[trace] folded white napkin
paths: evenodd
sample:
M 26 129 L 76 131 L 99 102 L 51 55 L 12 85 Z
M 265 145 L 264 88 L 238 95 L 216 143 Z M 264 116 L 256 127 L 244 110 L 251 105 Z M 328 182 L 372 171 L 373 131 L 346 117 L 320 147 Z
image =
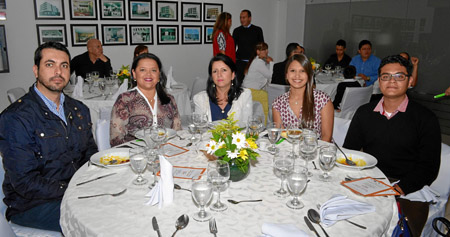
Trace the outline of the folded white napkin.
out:
M 173 70 L 172 66 L 171 66 L 167 74 L 167 78 L 166 87 L 167 90 L 171 90 L 171 88 L 173 85 L 177 85 L 178 83 L 174 80 L 173 75 Z
M 332 198 L 323 204 L 320 209 L 321 222 L 327 227 L 334 225 L 338 220 L 348 219 L 354 216 L 368 213 L 375 212 L 375 206 L 365 203 L 346 198 L 348 197 L 341 195 L 337 195 L 333 195 Z
M 84 79 L 80 76 L 77 77 L 77 82 L 72 93 L 72 97 L 76 99 L 82 99 L 83 97 L 83 87 Z
M 111 147 L 110 144 L 109 138 L 110 130 L 109 132 L 110 126 L 110 121 L 105 119 L 98 119 L 96 123 L 96 129 L 95 133 L 96 135 L 96 139 L 99 152 L 100 151 L 108 149 Z
M 299 229 L 293 224 L 283 224 L 269 223 L 265 222 L 262 226 L 262 232 L 264 237 L 307 237 L 310 236 L 303 231 Z
M 406 195 L 401 195 L 401 198 L 410 200 L 410 201 L 429 202 L 435 203 L 439 201 L 438 199 L 440 196 L 440 194 L 436 191 L 432 189 L 427 185 L 425 185 L 422 189 L 412 193 L 410 193 L 405 196 Z
M 110 99 L 115 101 L 119 95 L 127 91 L 128 87 L 128 79 L 124 79 L 123 83 L 121 85 L 118 89 L 113 95 Z
M 173 173 L 173 167 L 171 163 L 167 161 L 165 157 L 159 154 L 160 166 L 160 175 L 161 177 L 157 184 L 146 196 L 151 198 L 145 205 L 154 205 L 158 203 L 160 208 L 169 204 L 173 202 L 173 193 L 174 187 L 173 176 L 172 171 Z

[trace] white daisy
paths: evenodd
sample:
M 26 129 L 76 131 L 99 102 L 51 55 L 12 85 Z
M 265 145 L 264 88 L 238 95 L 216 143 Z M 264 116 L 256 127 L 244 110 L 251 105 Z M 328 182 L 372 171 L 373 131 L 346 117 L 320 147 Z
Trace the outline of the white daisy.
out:
M 227 151 L 227 155 L 230 159 L 234 159 L 238 157 L 239 153 L 240 152 L 237 152 Z
M 239 150 L 244 147 L 245 147 L 246 143 L 246 141 L 245 134 L 244 134 L 240 132 L 235 132 L 237 133 L 232 134 L 232 139 L 233 137 L 232 143 L 236 145 L 238 150 Z
M 206 145 L 207 153 L 210 154 L 214 154 L 215 151 L 219 148 L 219 144 L 217 144 L 217 142 L 213 140 L 209 140 L 211 141 L 207 144 Z

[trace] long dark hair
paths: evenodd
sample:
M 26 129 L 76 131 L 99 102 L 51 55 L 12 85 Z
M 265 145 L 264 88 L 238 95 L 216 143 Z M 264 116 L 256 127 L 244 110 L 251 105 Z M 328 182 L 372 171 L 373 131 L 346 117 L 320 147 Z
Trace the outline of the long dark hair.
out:
M 235 64 L 230 57 L 220 53 L 211 59 L 209 64 L 208 69 L 209 76 L 207 82 L 207 87 L 206 91 L 210 100 L 215 104 L 217 104 L 216 92 L 216 88 L 214 82 L 212 78 L 212 66 L 214 62 L 221 61 L 225 63 L 230 69 L 232 73 L 237 71 L 236 70 L 236 66 Z M 239 98 L 239 97 L 243 91 L 241 87 L 241 85 L 237 79 L 236 74 L 235 76 L 232 80 L 232 84 L 229 91 L 228 92 L 228 104 L 232 105 L 233 100 Z
M 170 103 L 170 99 L 165 91 L 165 87 L 167 80 L 166 76 L 162 69 L 162 64 L 159 58 L 155 55 L 151 53 L 143 53 L 145 54 L 141 54 L 134 59 L 132 65 L 132 71 L 135 71 L 140 60 L 145 58 L 155 60 L 158 66 L 158 68 L 160 72 L 160 76 L 159 81 L 156 85 L 156 89 L 158 97 L 158 98 L 161 102 L 162 105 Z
M 230 30 L 230 26 L 228 24 L 228 20 L 232 18 L 231 14 L 227 12 L 222 12 L 217 18 L 213 28 L 213 34 L 212 32 L 213 37 L 216 37 L 216 33 L 220 30 L 222 30 L 224 33 L 226 38 L 227 37 L 230 35 L 229 30 Z
M 287 74 L 288 70 L 289 67 L 292 62 L 297 61 L 304 69 L 307 74 L 308 78 L 306 85 L 303 101 L 302 110 L 302 119 L 307 122 L 314 122 L 315 118 L 314 117 L 314 105 L 313 82 L 313 72 L 311 63 L 308 59 L 304 54 L 294 54 L 293 56 L 289 57 L 287 61 L 285 70 L 285 74 Z M 288 81 L 287 78 L 286 81 Z
M 249 61 L 246 66 L 244 70 L 244 74 L 247 74 L 248 72 L 248 70 L 251 64 L 257 55 L 257 51 L 260 50 L 260 51 L 268 49 L 268 47 L 267 43 L 263 42 L 258 42 L 255 46 Z

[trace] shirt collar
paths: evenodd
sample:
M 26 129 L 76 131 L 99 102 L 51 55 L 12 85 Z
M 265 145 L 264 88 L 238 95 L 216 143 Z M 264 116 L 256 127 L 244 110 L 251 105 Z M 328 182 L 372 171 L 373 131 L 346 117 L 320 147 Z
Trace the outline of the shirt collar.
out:
M 247 26 L 244 26 L 244 28 L 250 28 L 252 24 L 251 23 Z
M 57 106 L 53 101 L 49 99 L 43 94 L 42 94 L 36 86 L 36 82 L 34 85 L 34 89 L 35 91 L 38 95 L 44 102 L 48 107 L 51 110 L 56 110 Z M 59 108 L 61 108 L 63 106 L 65 99 L 64 93 L 61 93 L 60 96 L 60 101 Z
M 385 113 L 384 108 L 384 97 L 379 101 L 377 105 L 374 109 L 373 111 L 375 112 L 379 112 L 380 114 L 385 116 L 389 119 L 391 118 L 399 112 L 404 112 L 406 111 L 409 100 L 407 95 L 406 94 L 404 99 L 394 112 L 392 113 L 390 117 Z

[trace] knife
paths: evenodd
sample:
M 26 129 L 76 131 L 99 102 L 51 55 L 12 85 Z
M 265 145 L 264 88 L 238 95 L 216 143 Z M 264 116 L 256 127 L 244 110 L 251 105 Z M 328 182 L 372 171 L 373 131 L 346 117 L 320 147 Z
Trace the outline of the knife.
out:
M 161 232 L 160 234 L 159 228 L 156 217 L 153 217 L 152 219 L 152 223 L 153 229 L 157 232 L 158 236 L 159 237 L 161 237 Z
M 321 237 L 320 236 L 312 224 L 306 216 L 304 216 L 304 220 L 307 225 L 309 229 L 315 233 L 317 237 Z
M 103 178 L 108 177 L 117 173 L 111 173 L 106 175 L 105 175 L 97 177 L 98 178 L 94 178 L 90 180 L 89 180 L 76 184 L 76 186 L 79 186 L 93 181 L 98 180 Z

